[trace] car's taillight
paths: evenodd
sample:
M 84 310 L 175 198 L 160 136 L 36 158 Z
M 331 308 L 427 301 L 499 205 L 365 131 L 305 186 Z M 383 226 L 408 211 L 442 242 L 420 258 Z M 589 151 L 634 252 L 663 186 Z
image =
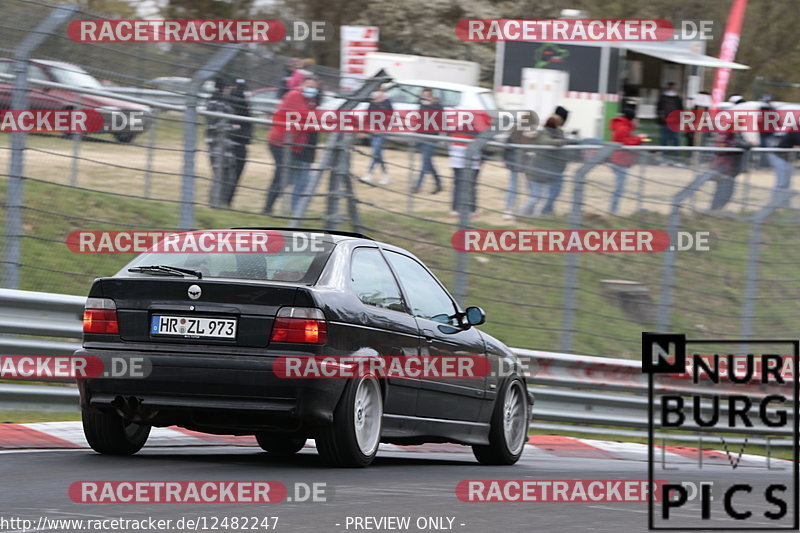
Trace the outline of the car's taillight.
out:
M 119 334 L 119 328 L 117 318 L 116 306 L 114 300 L 103 298 L 88 298 L 86 302 L 83 319 L 83 333 Z
M 324 315 L 320 309 L 314 308 L 285 307 L 278 310 L 273 328 L 271 341 L 297 343 L 324 344 L 327 336 L 327 325 Z

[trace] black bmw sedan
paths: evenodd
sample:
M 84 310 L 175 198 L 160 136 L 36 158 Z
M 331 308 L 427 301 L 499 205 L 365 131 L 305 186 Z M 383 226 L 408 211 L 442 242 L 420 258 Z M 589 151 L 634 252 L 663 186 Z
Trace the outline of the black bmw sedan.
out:
M 411 444 L 451 442 L 472 446 L 476 458 L 483 464 L 514 464 L 527 443 L 532 404 L 520 362 L 504 344 L 475 328 L 486 320 L 479 307 L 461 308 L 422 262 L 406 250 L 353 233 L 302 229 L 244 228 L 218 231 L 202 245 L 201 231 L 182 234 L 169 244 L 165 238 L 112 276 L 94 280 L 85 308 L 83 347 L 75 355 L 108 361 L 137 359 L 146 362 L 142 376 L 97 377 L 79 380 L 84 431 L 90 446 L 100 454 L 134 454 L 146 443 L 151 427 L 176 426 L 211 434 L 254 435 L 262 449 L 276 455 L 294 454 L 312 437 L 324 461 L 335 466 L 366 466 L 372 462 L 380 443 Z

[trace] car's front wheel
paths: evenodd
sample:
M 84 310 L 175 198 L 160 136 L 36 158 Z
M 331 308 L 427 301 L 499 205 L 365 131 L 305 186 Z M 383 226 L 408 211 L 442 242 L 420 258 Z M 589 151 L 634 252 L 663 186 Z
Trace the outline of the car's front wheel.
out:
M 283 457 L 292 456 L 301 450 L 304 446 L 307 439 L 303 437 L 294 437 L 278 436 L 266 434 L 256 434 L 255 436 L 258 443 L 261 448 L 272 455 Z
M 523 383 L 519 378 L 513 378 L 505 383 L 496 401 L 491 423 L 489 439 L 489 445 L 473 445 L 473 452 L 478 461 L 482 464 L 493 465 L 510 465 L 516 463 L 524 450 L 524 446 L 528 439 L 529 411 L 527 392 Z
M 147 440 L 152 426 L 127 421 L 114 412 L 103 412 L 84 409 L 82 413 L 82 423 L 85 436 L 91 448 L 100 454 L 117 455 L 133 455 L 143 447 Z
M 380 384 L 374 377 L 368 376 L 348 382 L 341 399 L 334 413 L 333 423 L 318 434 L 316 442 L 319 453 L 329 465 L 342 467 L 363 467 L 369 465 L 376 455 L 379 446 L 382 427 L 383 403 Z

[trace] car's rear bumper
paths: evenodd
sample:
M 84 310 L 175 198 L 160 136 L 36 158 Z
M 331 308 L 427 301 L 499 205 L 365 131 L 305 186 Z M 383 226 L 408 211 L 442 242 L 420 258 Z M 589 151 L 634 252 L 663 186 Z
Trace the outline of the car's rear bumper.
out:
M 287 379 L 278 377 L 272 370 L 272 365 L 278 353 L 260 356 L 166 353 L 81 349 L 76 352 L 76 356 L 125 359 L 143 358 L 149 373 L 146 377 L 108 377 L 78 380 L 82 407 L 104 410 L 115 410 L 130 419 L 158 426 L 176 425 L 213 433 L 251 434 L 257 431 L 306 431 L 330 422 L 345 384 L 343 379 Z

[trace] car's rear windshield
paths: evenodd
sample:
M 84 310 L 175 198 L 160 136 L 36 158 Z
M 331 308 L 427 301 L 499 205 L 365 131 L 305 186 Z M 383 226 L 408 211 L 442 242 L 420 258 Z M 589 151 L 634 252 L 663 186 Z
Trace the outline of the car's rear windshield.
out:
M 223 278 L 312 284 L 316 282 L 335 245 L 331 237 L 323 234 L 280 232 L 284 239 L 280 249 L 263 252 L 255 252 L 245 247 L 247 251 L 235 252 L 182 252 L 168 251 L 162 246 L 161 250 L 142 254 L 118 272 L 117 276 L 127 277 L 153 275 L 153 272 L 130 272 L 129 268 L 147 266 L 175 267 L 200 272 L 204 278 Z

